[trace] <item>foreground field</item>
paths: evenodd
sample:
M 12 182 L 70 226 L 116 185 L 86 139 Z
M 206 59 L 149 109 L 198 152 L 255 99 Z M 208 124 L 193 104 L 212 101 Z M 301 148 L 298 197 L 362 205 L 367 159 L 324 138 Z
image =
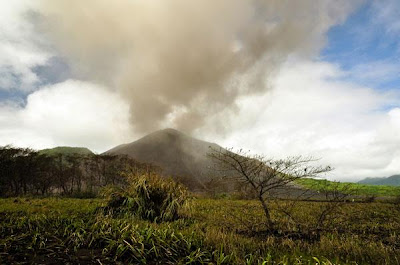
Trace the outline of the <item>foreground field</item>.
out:
M 156 224 L 129 216 L 113 217 L 102 213 L 98 210 L 105 202 L 100 199 L 72 199 L 52 198 L 40 199 L 20 198 L 0 199 L 0 264 L 36 264 L 124 264 L 128 263 L 137 264 L 400 264 L 400 207 L 392 203 L 347 203 L 340 209 L 341 213 L 331 218 L 326 228 L 318 234 L 308 233 L 281 233 L 269 234 L 262 230 L 262 212 L 256 201 L 246 201 L 221 199 L 217 200 L 193 198 L 190 209 L 183 213 L 184 217 L 176 221 Z M 295 214 L 297 223 L 278 213 L 273 217 L 281 227 L 277 231 L 287 231 L 290 226 L 301 226 L 303 231 L 313 231 L 316 214 L 325 204 L 320 202 L 300 202 L 296 207 Z M 289 206 L 289 202 L 278 201 L 270 203 L 275 207 Z

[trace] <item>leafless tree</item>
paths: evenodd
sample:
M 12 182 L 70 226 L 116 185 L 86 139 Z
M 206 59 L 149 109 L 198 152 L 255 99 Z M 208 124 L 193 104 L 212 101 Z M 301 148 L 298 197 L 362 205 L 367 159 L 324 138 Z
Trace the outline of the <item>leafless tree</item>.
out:
M 352 195 L 356 193 L 356 189 L 349 183 L 345 184 L 341 184 L 340 182 L 328 182 L 324 185 L 319 187 L 318 191 L 323 194 L 324 194 L 326 203 L 322 206 L 318 218 L 316 225 L 317 231 L 321 230 L 329 224 L 329 221 L 333 219 L 338 212 L 341 207 L 347 202 Z
M 330 166 L 325 167 L 312 165 L 316 160 L 311 157 L 305 157 L 299 156 L 276 160 L 266 158 L 260 155 L 251 155 L 243 150 L 239 150 L 235 152 L 231 149 L 216 149 L 210 148 L 209 157 L 214 160 L 217 170 L 223 171 L 226 177 L 249 186 L 252 191 L 261 204 L 266 220 L 266 225 L 268 230 L 274 230 L 274 223 L 271 217 L 269 201 L 276 196 L 277 191 L 282 191 L 287 193 L 294 189 L 298 188 L 295 182 L 299 179 L 314 177 L 331 170 Z

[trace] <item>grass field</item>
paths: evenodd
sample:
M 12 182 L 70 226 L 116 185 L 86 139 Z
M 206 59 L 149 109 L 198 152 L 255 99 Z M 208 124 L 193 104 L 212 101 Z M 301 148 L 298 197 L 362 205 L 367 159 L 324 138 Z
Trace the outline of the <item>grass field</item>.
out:
M 29 198 L 0 199 L 0 264 L 58 264 L 62 263 L 79 264 L 272 264 L 400 264 L 400 206 L 392 203 L 348 203 L 344 205 L 337 216 L 331 218 L 328 228 L 318 237 L 305 237 L 301 234 L 278 233 L 273 235 L 263 232 L 263 214 L 256 201 L 194 198 L 189 209 L 182 213 L 183 217 L 173 222 L 155 223 L 141 220 L 131 216 L 111 217 L 100 212 L 97 208 L 105 204 L 102 199 Z M 305 229 L 312 228 L 316 214 L 324 206 L 323 202 L 300 202 L 296 207 L 295 216 Z M 284 231 L 293 224 L 284 216 L 275 213 L 273 217 L 279 226 L 277 231 Z M 271 201 L 271 207 L 280 207 L 283 201 Z
M 342 190 L 349 189 L 354 192 L 355 195 L 366 196 L 388 197 L 389 196 L 400 196 L 400 187 L 398 186 L 373 185 L 369 185 L 356 183 L 338 182 L 331 182 L 327 180 L 321 180 L 315 179 L 305 178 L 297 180 L 297 183 L 307 188 L 315 190 L 326 189 L 330 189 L 336 188 L 336 184 L 338 189 L 338 190 Z

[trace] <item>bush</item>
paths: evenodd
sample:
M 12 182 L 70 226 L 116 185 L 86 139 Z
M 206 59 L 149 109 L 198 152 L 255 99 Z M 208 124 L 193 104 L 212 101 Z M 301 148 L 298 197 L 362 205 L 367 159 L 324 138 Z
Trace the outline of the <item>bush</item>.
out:
M 370 195 L 372 196 L 368 196 L 364 198 L 364 202 L 367 203 L 371 203 L 375 202 L 376 198 L 376 196 L 374 195 Z
M 109 192 L 108 201 L 106 209 L 113 213 L 132 214 L 139 216 L 141 218 L 152 221 L 169 221 L 177 219 L 179 216 L 179 212 L 183 207 L 187 206 L 188 192 L 184 186 L 175 182 L 170 178 L 166 179 L 154 174 L 136 176 L 131 174 L 127 176 L 129 185 L 126 191 L 113 189 Z

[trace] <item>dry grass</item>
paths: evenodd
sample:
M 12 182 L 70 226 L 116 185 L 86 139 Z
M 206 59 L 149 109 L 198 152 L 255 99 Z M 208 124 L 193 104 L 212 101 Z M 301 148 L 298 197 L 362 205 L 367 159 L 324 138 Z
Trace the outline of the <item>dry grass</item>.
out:
M 349 203 L 343 206 L 336 217 L 332 218 L 327 230 L 322 232 L 319 239 L 307 238 L 293 232 L 295 228 L 289 219 L 277 212 L 273 217 L 279 225 L 281 233 L 267 234 L 263 232 L 263 214 L 256 201 L 198 199 L 194 199 L 192 208 L 185 210 L 182 214 L 187 217 L 168 222 L 158 223 L 144 220 L 134 215 L 106 216 L 96 211 L 98 207 L 105 206 L 107 202 L 102 200 L 59 199 L 55 198 L 39 199 L 12 198 L 0 200 L 0 264 L 32 262 L 39 264 L 69 263 L 78 264 L 114 264 L 118 262 L 136 264 L 398 264 L 400 260 L 400 212 L 397 205 L 388 203 Z M 315 215 L 324 204 L 316 202 L 301 202 L 295 210 L 295 214 L 305 227 L 313 228 Z M 280 203 L 288 202 L 275 201 L 272 207 L 281 207 Z

